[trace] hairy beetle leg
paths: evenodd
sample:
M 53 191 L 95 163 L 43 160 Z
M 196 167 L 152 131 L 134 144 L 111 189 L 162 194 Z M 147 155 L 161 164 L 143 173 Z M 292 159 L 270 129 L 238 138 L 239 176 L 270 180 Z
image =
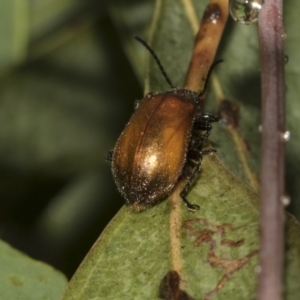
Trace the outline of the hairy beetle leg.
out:
M 196 211 L 200 209 L 200 206 L 196 205 L 197 204 L 192 204 L 184 197 L 182 197 L 182 199 L 188 210 L 195 212 Z
M 202 157 L 203 155 L 207 155 L 213 153 L 217 152 L 216 151 L 215 149 L 209 149 L 205 150 L 198 150 L 200 151 L 194 150 L 190 150 L 189 153 L 190 154 L 198 155 L 198 161 L 195 165 L 193 157 L 189 162 L 194 168 L 193 172 L 192 172 L 190 177 L 183 190 L 181 191 L 180 196 L 182 199 L 187 208 L 191 211 L 195 211 L 200 209 L 200 206 L 196 205 L 197 204 L 192 204 L 188 201 L 186 197 L 192 185 L 195 181 L 200 172 L 200 169 L 202 161 Z
M 213 153 L 215 153 L 218 152 L 214 149 L 209 149 L 201 151 L 202 153 L 202 155 L 207 155 Z
M 220 119 L 220 117 L 209 113 L 201 113 L 196 116 L 196 121 L 207 123 L 209 123 L 218 122 Z

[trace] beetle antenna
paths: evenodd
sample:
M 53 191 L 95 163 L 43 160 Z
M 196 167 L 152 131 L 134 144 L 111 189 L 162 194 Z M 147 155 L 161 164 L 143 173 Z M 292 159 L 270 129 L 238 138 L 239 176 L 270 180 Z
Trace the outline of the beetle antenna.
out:
M 171 81 L 170 80 L 163 67 L 158 57 L 152 48 L 141 38 L 137 36 L 135 36 L 135 39 L 145 46 L 150 53 L 152 55 L 156 62 L 159 68 L 165 79 L 170 86 L 171 88 L 175 88 Z
M 215 67 L 215 66 L 224 61 L 223 59 L 219 59 L 215 61 L 214 61 L 210 67 L 208 71 L 207 76 L 206 76 L 204 85 L 203 90 L 199 93 L 199 97 L 203 96 L 205 93 L 207 89 L 208 83 L 213 70 Z

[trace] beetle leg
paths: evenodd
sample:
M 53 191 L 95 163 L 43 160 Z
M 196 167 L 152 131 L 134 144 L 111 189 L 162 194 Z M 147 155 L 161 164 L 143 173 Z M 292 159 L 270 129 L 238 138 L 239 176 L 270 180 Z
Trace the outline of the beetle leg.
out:
M 188 181 L 185 186 L 183 190 L 181 191 L 180 196 L 182 199 L 184 203 L 190 211 L 195 211 L 200 209 L 199 205 L 193 204 L 192 204 L 188 201 L 186 197 L 189 192 L 191 187 L 200 173 L 200 169 L 203 155 L 211 154 L 212 153 L 216 152 L 216 150 L 214 149 L 200 150 L 193 149 L 189 150 L 188 155 L 189 159 L 187 163 L 193 167 L 193 170 L 190 175 Z M 194 162 L 197 161 L 196 163 Z
M 202 137 L 202 141 L 206 140 L 209 136 L 211 132 L 212 128 L 211 124 L 207 124 L 206 127 L 206 132 Z
M 202 161 L 202 157 L 201 157 L 194 168 L 194 169 L 187 183 L 182 191 L 181 190 L 180 196 L 185 204 L 189 210 L 194 211 L 199 210 L 200 208 L 199 206 L 195 204 L 191 204 L 187 199 L 186 197 L 191 187 L 194 182 L 200 171 L 201 161 Z
M 200 150 L 193 148 L 195 149 L 190 149 L 188 152 L 188 159 L 187 163 L 193 167 L 193 169 L 185 186 L 183 190 L 181 191 L 180 196 L 185 204 L 189 210 L 194 211 L 198 210 L 201 208 L 199 206 L 195 204 L 191 204 L 187 199 L 186 197 L 192 185 L 199 174 L 202 161 L 202 158 L 203 154 L 207 154 L 207 153 L 212 151 L 208 150 L 204 150 L 204 151 Z
M 215 153 L 218 152 L 214 149 L 209 149 L 201 151 L 202 153 L 202 155 L 207 155 L 213 153 Z
M 195 148 L 192 148 L 188 150 L 187 155 L 188 160 L 188 164 L 192 165 L 194 167 L 197 165 L 199 160 L 202 160 L 202 151 L 200 151 Z M 196 161 L 196 164 L 192 162 Z
M 200 151 L 197 149 L 201 149 L 204 141 L 206 140 L 210 133 L 212 129 L 210 124 L 207 124 L 210 126 L 206 126 L 204 127 L 202 123 L 201 125 L 201 129 L 196 128 L 195 123 L 194 125 L 194 129 L 192 132 L 192 136 L 190 141 L 189 148 L 190 150 L 194 149 L 198 152 Z M 206 130 L 206 131 L 204 135 L 198 132 L 202 130 Z M 199 124 L 198 122 L 197 124 Z
M 198 149 L 202 146 L 203 142 L 208 138 L 211 132 L 212 128 L 211 124 L 207 122 L 196 122 L 194 123 L 194 127 L 193 129 L 195 134 L 198 132 L 196 131 L 205 131 L 205 133 L 201 135 L 195 135 L 199 138 L 196 138 L 196 143 L 194 140 L 193 142 L 193 146 Z
M 198 114 L 196 117 L 196 119 L 194 125 L 194 130 L 205 131 L 206 131 L 204 135 L 200 136 L 198 141 L 196 145 L 197 145 L 198 148 L 203 142 L 205 140 L 209 137 L 210 134 L 212 129 L 211 123 L 219 121 L 220 119 L 219 117 L 208 113 L 203 113 L 205 114 Z
M 197 204 L 192 204 L 183 196 L 181 196 L 182 199 L 184 203 L 188 209 L 189 210 L 194 212 L 200 209 L 200 206 L 196 205 Z
M 107 152 L 105 159 L 106 160 L 110 162 L 112 162 L 113 150 L 111 150 Z
M 209 113 L 201 113 L 203 114 L 198 114 L 196 117 L 196 121 L 198 121 L 208 123 L 218 122 L 220 119 L 220 117 Z

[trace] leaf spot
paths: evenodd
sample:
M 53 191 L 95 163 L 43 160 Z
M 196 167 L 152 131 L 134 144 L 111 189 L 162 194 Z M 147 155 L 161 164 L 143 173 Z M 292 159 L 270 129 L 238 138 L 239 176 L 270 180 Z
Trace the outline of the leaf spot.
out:
M 226 223 L 219 225 L 210 222 L 204 218 L 195 218 L 197 219 L 188 220 L 183 223 L 182 227 L 186 229 L 189 236 L 196 238 L 193 243 L 194 247 L 199 247 L 203 243 L 209 244 L 210 248 L 207 255 L 207 259 L 209 263 L 212 267 L 221 268 L 225 271 L 225 273 L 218 282 L 215 288 L 206 294 L 204 298 L 205 300 L 209 300 L 213 296 L 221 289 L 223 288 L 226 283 L 234 273 L 244 266 L 253 256 L 257 255 L 258 250 L 253 251 L 241 258 L 235 259 L 230 259 L 219 256 L 215 253 L 218 247 L 216 240 L 217 237 L 220 237 L 220 246 L 225 246 L 231 248 L 238 248 L 244 244 L 244 239 L 240 239 L 236 241 L 226 238 L 226 231 L 234 231 L 242 226 L 235 228 L 230 224 Z M 200 230 L 198 229 L 200 224 Z
M 178 272 L 173 270 L 174 271 L 169 271 L 163 278 L 160 285 L 159 292 L 159 298 L 163 299 L 164 300 L 193 300 L 186 292 L 180 289 L 180 283 L 181 279 Z

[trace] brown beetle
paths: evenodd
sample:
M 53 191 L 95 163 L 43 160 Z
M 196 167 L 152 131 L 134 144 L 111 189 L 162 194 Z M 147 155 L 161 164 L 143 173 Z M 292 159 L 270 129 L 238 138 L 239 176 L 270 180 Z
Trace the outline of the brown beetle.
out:
M 112 162 L 112 171 L 114 179 L 119 190 L 124 197 L 130 209 L 137 212 L 147 209 L 158 203 L 170 194 L 180 177 L 189 177 L 188 181 L 180 195 L 187 206 L 190 210 L 197 210 L 199 206 L 188 202 L 186 195 L 197 176 L 201 165 L 202 155 L 216 151 L 211 149 L 202 152 L 202 143 L 209 135 L 212 128 L 210 123 L 218 121 L 219 117 L 202 113 L 200 102 L 200 98 L 206 90 L 207 82 L 213 67 L 221 61 L 214 63 L 208 73 L 203 91 L 199 94 L 189 90 L 174 87 L 165 72 L 158 58 L 151 48 L 141 39 L 136 37 L 152 54 L 172 90 L 161 93 L 149 93 L 138 103 L 135 111 L 118 140 L 113 151 L 109 152 L 107 159 Z M 205 134 L 201 135 L 199 131 L 205 130 Z

